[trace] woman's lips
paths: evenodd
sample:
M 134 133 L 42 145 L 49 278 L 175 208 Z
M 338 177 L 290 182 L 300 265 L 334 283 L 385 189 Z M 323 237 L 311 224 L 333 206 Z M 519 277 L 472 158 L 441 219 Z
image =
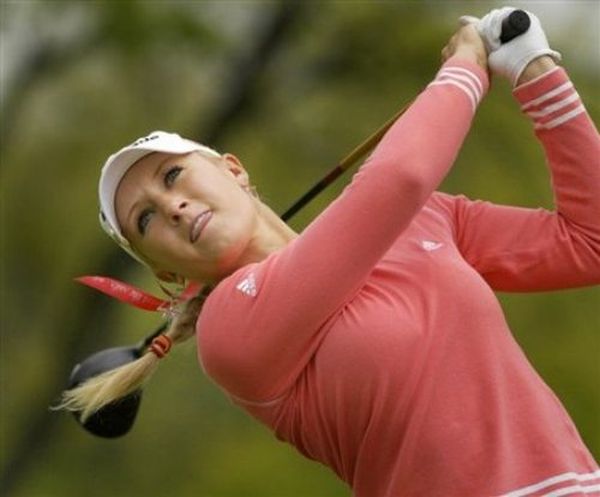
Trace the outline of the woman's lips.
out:
M 192 224 L 190 231 L 189 239 L 191 243 L 194 243 L 199 237 L 202 231 L 207 224 L 210 220 L 212 216 L 212 211 L 209 210 L 202 213 L 195 218 Z

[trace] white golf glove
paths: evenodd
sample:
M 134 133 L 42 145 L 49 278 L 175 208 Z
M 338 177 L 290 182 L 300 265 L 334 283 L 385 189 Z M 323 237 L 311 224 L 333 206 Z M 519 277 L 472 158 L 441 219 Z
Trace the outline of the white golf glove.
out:
M 462 25 L 474 23 L 488 50 L 488 64 L 493 74 L 506 77 L 514 87 L 523 71 L 531 61 L 543 55 L 549 55 L 557 62 L 561 60 L 561 53 L 551 50 L 539 19 L 533 13 L 526 11 L 530 18 L 531 24 L 527 31 L 504 44 L 500 42 L 502 23 L 516 8 L 511 7 L 505 7 L 492 10 L 481 19 L 471 16 L 462 16 L 459 20 Z

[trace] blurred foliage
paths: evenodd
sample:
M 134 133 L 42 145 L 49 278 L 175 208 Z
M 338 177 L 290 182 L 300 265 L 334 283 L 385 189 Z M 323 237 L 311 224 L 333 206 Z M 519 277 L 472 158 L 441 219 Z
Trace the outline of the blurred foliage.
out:
M 16 73 L 4 80 L 0 179 L 2 224 L 2 375 L 2 464 L 5 469 L 30 430 L 32 410 L 54 420 L 29 450 L 27 464 L 11 494 L 15 497 L 111 496 L 348 496 L 348 490 L 326 468 L 306 460 L 236 408 L 198 368 L 193 343 L 176 350 L 146 390 L 139 418 L 131 435 L 117 441 L 96 440 L 79 429 L 67 415 L 41 412 L 56 396 L 72 365 L 64 363 L 64 350 L 86 335 L 80 358 L 104 347 L 135 342 L 160 319 L 111 302 L 73 284 L 73 276 L 96 273 L 112 246 L 96 224 L 96 184 L 100 165 L 111 151 L 154 129 L 173 130 L 202 141 L 202 128 L 216 112 L 231 60 L 246 53 L 266 14 L 278 4 L 271 2 L 3 2 L 2 33 L 17 30 L 27 42 L 2 48 L 2 70 Z M 221 138 L 222 148 L 236 153 L 247 165 L 263 199 L 281 213 L 333 164 L 421 90 L 436 72 L 440 52 L 465 4 L 426 2 L 307 2 L 302 21 L 292 25 L 285 42 L 260 74 L 249 111 L 233 122 Z M 600 457 L 599 287 L 531 295 L 500 295 L 510 326 L 537 370 L 562 400 L 594 455 Z M 552 207 L 552 194 L 541 148 L 503 82 L 494 82 L 457 162 L 441 189 L 501 203 Z M 558 47 L 594 120 L 600 116 L 598 64 L 577 64 L 578 48 L 567 43 Z M 70 316 L 91 297 L 107 312 L 105 334 L 93 324 L 72 334 Z M 301 231 L 351 180 L 349 174 L 312 203 L 291 224 Z M 144 269 L 131 266 L 130 281 L 158 294 L 157 287 Z M 479 2 L 470 12 L 481 13 L 496 4 Z M 598 7 L 591 3 L 579 7 L 598 17 Z M 543 18 L 543 1 L 529 7 Z M 73 18 L 71 24 L 52 33 L 52 28 Z M 8 65 L 11 58 L 31 63 Z

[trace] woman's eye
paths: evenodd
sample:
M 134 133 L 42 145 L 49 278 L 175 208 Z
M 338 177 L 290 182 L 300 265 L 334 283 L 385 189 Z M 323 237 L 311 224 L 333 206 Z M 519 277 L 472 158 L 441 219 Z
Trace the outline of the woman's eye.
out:
M 150 221 L 151 216 L 153 212 L 147 209 L 143 211 L 142 211 L 137 220 L 137 225 L 139 233 L 143 236 L 147 230 L 147 226 Z
M 174 181 L 179 174 L 181 172 L 182 168 L 181 166 L 174 166 L 170 168 L 169 168 L 164 177 L 164 182 L 167 187 L 172 185 Z

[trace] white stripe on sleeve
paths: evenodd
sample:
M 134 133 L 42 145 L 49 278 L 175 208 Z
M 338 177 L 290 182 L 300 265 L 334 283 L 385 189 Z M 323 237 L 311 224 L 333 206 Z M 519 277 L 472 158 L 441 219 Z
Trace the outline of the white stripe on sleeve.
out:
M 452 85 L 461 89 L 468 97 L 471 102 L 473 112 L 475 112 L 477 104 L 476 98 L 473 94 L 472 90 L 466 86 L 462 83 L 451 79 L 446 79 L 440 81 L 436 80 L 429 84 L 428 87 L 431 86 L 448 85 Z
M 534 493 L 545 488 L 561 483 L 566 482 L 573 483 L 574 481 L 579 482 L 585 482 L 596 479 L 600 479 L 600 469 L 594 472 L 578 474 L 580 473 L 570 472 L 560 474 L 534 484 L 523 487 L 502 495 L 498 497 L 521 497 L 530 496 Z M 586 488 L 593 488 L 591 485 Z
M 597 495 L 596 492 L 600 492 L 600 485 L 592 485 L 588 486 L 576 485 L 571 486 L 563 488 L 543 495 L 542 497 L 561 497 L 570 495 L 583 493 L 588 494 L 593 493 Z
M 477 75 L 473 72 L 467 69 L 460 67 L 448 66 L 441 69 L 437 74 L 435 80 L 427 86 L 451 85 L 460 89 L 466 94 L 470 101 L 474 113 L 483 96 L 484 88 L 483 84 Z
M 586 111 L 582 103 L 579 106 L 564 114 L 548 122 L 544 123 L 539 123 L 534 126 L 535 129 L 552 129 L 566 122 L 580 114 Z
M 459 75 L 450 74 L 445 71 L 438 76 L 437 80 L 444 81 L 450 79 L 464 83 L 471 91 L 473 96 L 478 103 L 481 98 L 481 94 L 478 89 L 476 85 L 474 85 L 472 79 L 465 76 Z
M 554 104 L 549 105 L 541 110 L 537 111 L 526 111 L 527 115 L 533 118 L 537 118 L 545 116 L 551 113 L 564 107 L 580 98 L 577 92 L 576 92 Z
M 472 72 L 468 70 L 461 67 L 446 67 L 441 70 L 440 74 L 446 73 L 459 75 L 463 75 L 467 77 L 475 83 L 477 90 L 480 99 L 483 93 L 483 85 L 478 77 Z
M 530 108 L 540 104 L 547 100 L 548 100 L 568 89 L 573 88 L 572 82 L 568 81 L 554 89 L 544 94 L 537 98 L 532 100 L 521 106 L 521 110 L 525 111 Z

